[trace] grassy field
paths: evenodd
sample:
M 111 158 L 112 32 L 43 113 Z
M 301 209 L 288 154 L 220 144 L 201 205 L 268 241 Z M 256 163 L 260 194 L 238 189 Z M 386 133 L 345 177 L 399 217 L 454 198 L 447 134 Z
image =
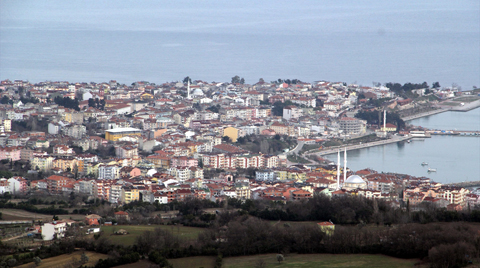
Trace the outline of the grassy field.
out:
M 191 257 L 175 259 L 170 259 L 168 260 L 173 266 L 175 268 L 190 267 L 195 268 L 202 267 L 207 268 L 214 267 L 215 263 L 216 257 L 208 256 L 198 256 L 196 257 Z
M 38 213 L 31 212 L 19 209 L 0 209 L 0 211 L 2 215 L 3 220 L 13 221 L 14 220 L 36 220 L 51 221 L 53 216 L 53 215 L 42 214 Z M 56 215 L 61 219 L 68 219 L 72 218 L 74 220 L 83 220 L 85 217 L 85 215 L 73 214 L 70 214 L 66 215 Z
M 132 245 L 135 243 L 135 239 L 146 231 L 152 231 L 158 227 L 169 231 L 181 238 L 188 240 L 192 240 L 197 238 L 199 233 L 203 232 L 205 230 L 202 228 L 191 227 L 168 225 L 118 225 L 116 226 L 102 226 L 101 229 L 103 232 L 103 236 L 107 237 L 112 243 L 124 245 Z M 117 231 L 121 229 L 127 230 L 128 234 L 126 235 L 113 235 L 114 231 Z
M 41 263 L 37 268 L 48 268 L 63 267 L 63 266 L 73 262 L 75 260 L 80 261 L 81 256 L 82 252 L 78 251 L 70 254 L 65 254 L 51 258 L 43 259 Z M 90 266 L 94 266 L 99 259 L 107 259 L 108 255 L 98 253 L 94 252 L 90 252 L 86 251 L 86 255 L 89 257 L 89 261 L 84 265 Z M 34 263 L 28 263 L 17 267 L 24 268 L 30 267 Z
M 146 260 L 141 260 L 135 263 L 133 263 L 117 266 L 114 267 L 116 268 L 150 268 L 153 263 Z
M 330 267 L 384 267 L 391 267 L 395 268 L 408 267 L 413 267 L 415 263 L 419 263 L 420 261 L 416 259 L 401 259 L 380 255 L 358 254 L 343 254 L 339 255 L 331 254 L 290 254 L 285 257 L 285 261 L 281 263 L 276 262 L 276 254 L 265 254 L 259 255 L 238 257 L 224 258 L 222 267 L 231 268 L 254 267 L 262 261 L 267 265 L 263 267 L 280 267 L 284 268 L 293 267 L 297 268 Z M 198 266 L 190 266 L 193 267 L 200 267 Z

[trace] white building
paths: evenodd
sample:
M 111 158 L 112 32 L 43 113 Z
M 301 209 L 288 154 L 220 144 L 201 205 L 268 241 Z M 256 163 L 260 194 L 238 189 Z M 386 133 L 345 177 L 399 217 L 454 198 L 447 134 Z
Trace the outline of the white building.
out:
M 276 173 L 271 170 L 263 170 L 261 171 L 256 171 L 256 180 L 259 181 L 273 181 L 275 176 L 273 175 Z
M 99 174 L 98 175 L 98 179 L 102 180 L 107 179 L 117 179 L 119 176 L 119 167 L 115 165 L 100 165 L 98 169 Z
M 54 221 L 51 223 L 46 223 L 42 226 L 41 231 L 42 236 L 43 240 L 47 241 L 52 240 L 55 238 L 63 238 L 65 235 L 66 230 L 67 226 L 66 222 L 58 221 Z

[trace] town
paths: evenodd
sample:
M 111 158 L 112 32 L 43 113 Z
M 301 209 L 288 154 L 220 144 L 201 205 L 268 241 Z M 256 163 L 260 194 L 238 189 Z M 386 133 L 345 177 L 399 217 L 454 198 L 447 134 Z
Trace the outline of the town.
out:
M 165 204 L 175 200 L 182 201 L 190 197 L 220 201 L 228 197 L 242 199 L 294 200 L 312 197 L 316 194 L 339 195 L 346 194 L 388 199 L 395 207 L 408 200 L 413 207 L 422 202 L 430 202 L 456 210 L 476 205 L 480 198 L 466 189 L 443 186 L 424 177 L 418 178 L 403 174 L 382 174 L 368 169 L 353 171 L 347 167 L 339 168 L 333 163 L 311 153 L 316 150 L 346 146 L 356 138 L 385 139 L 394 133 L 409 135 L 404 122 L 400 130 L 399 121 L 381 122 L 385 108 L 405 114 L 414 110 L 435 110 L 429 99 L 454 97 L 462 92 L 451 88 L 431 88 L 425 83 L 411 89 L 410 94 L 424 99 L 415 103 L 411 98 L 404 99 L 385 86 L 364 87 L 324 81 L 306 83 L 293 79 L 266 82 L 261 79 L 254 85 L 246 85 L 237 75 L 230 83 L 210 83 L 186 77 L 183 82 L 175 82 L 158 85 L 146 82 L 136 82 L 129 86 L 120 84 L 113 80 L 108 83 L 92 83 L 45 82 L 34 84 L 19 80 L 1 82 L 1 117 L 0 158 L 10 176 L 0 180 L 0 193 L 24 194 L 40 190 L 51 195 L 81 194 L 116 204 L 127 204 L 134 201 Z M 381 111 L 374 124 L 353 116 L 359 112 L 371 112 Z
M 257 83 L 250 85 L 236 75 L 231 82 L 208 82 L 187 78 L 181 81 L 158 84 L 141 81 L 126 85 L 113 81 L 101 83 L 43 82 L 33 84 L 22 80 L 3 80 L 0 84 L 0 193 L 26 201 L 33 197 L 74 198 L 79 195 L 82 201 L 70 214 L 87 215 L 83 222 L 91 227 L 86 234 L 97 232 L 96 225 L 110 222 L 81 205 L 94 202 L 125 208 L 130 204 L 155 204 L 165 210 L 160 220 L 177 216 L 167 211 L 195 199 L 221 204 L 238 202 L 239 208 L 249 200 L 260 200 L 284 204 L 290 201 L 304 202 L 317 196 L 334 197 L 350 196 L 382 201 L 393 209 L 423 211 L 432 207 L 455 211 L 469 210 L 480 204 L 480 195 L 470 189 L 438 183 L 426 177 L 415 177 L 408 174 L 378 172 L 367 167 L 361 170 L 351 170 L 347 165 L 347 150 L 392 142 L 407 142 L 410 138 L 430 136 L 432 131 L 408 124 L 403 119 L 446 111 L 440 104 L 443 100 L 478 101 L 478 90 L 462 91 L 455 87 L 441 87 L 437 81 L 431 87 L 425 82 L 421 84 L 376 84 L 370 87 L 340 82 L 317 81 L 310 83 L 290 79 L 267 82 L 260 78 Z M 41 233 L 41 239 L 48 241 L 63 237 L 72 220 L 56 219 L 37 226 L 35 231 Z M 134 222 L 137 214 L 115 210 L 114 222 Z M 338 154 L 338 164 L 322 157 L 325 153 Z M 51 207 L 53 214 L 62 214 L 59 205 Z M 341 220 L 346 223 L 360 221 L 348 217 Z M 212 213 L 219 213 L 219 208 L 213 208 Z M 326 221 L 322 225 L 334 225 Z

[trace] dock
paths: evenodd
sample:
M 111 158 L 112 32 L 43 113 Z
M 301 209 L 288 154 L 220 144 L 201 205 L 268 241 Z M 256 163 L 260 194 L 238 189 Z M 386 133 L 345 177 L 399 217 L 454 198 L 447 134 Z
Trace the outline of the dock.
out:
M 426 130 L 425 132 L 430 134 L 431 135 L 456 135 L 474 137 L 480 137 L 480 131 L 459 130 L 458 130 Z

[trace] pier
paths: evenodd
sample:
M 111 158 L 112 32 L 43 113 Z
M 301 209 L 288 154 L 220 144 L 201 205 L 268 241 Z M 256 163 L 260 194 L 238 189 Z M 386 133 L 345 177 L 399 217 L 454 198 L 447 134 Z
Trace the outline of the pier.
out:
M 470 181 L 466 182 L 452 183 L 444 184 L 446 185 L 460 187 L 467 188 L 472 187 L 476 187 L 480 186 L 480 181 Z
M 465 136 L 480 137 L 480 131 L 476 131 L 458 130 L 426 130 L 425 132 L 430 134 L 431 135 L 456 135 Z

